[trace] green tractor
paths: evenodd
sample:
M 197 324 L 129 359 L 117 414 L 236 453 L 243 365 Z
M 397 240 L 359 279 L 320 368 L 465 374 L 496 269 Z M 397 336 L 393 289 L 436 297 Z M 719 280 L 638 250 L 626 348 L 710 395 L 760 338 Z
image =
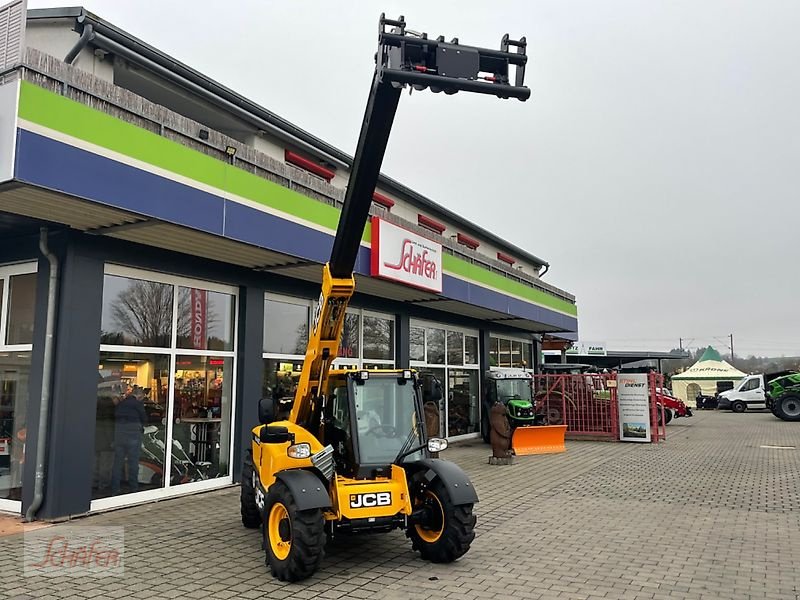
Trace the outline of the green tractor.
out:
M 536 414 L 535 405 L 533 397 L 533 376 L 528 372 L 522 369 L 503 369 L 486 372 L 486 393 L 484 399 L 482 414 L 482 434 L 484 441 L 489 442 L 490 427 L 488 418 L 489 412 L 496 401 L 500 401 L 505 406 L 509 423 L 512 429 L 522 426 L 537 425 L 543 424 L 543 416 Z
M 775 378 L 768 382 L 766 393 L 766 405 L 776 417 L 786 421 L 800 421 L 800 373 L 791 373 L 789 374 Z

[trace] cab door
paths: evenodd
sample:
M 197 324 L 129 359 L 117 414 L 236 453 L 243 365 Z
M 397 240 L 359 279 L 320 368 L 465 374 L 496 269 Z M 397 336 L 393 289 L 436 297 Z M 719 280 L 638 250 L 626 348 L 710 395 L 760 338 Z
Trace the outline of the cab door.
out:
M 743 384 L 739 395 L 749 409 L 752 408 L 759 408 L 765 405 L 765 395 L 760 376 L 755 376 L 746 380 Z

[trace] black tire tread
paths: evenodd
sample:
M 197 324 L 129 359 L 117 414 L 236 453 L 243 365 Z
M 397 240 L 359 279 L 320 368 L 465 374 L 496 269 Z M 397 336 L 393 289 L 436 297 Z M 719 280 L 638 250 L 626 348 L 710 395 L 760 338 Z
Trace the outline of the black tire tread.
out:
M 787 400 L 792 399 L 799 403 L 800 403 L 800 396 L 796 393 L 785 393 L 777 398 L 774 402 L 773 409 L 773 414 L 780 419 L 786 421 L 795 422 L 800 421 L 800 417 L 796 416 L 789 416 L 783 409 L 783 403 Z
M 259 528 L 262 522 L 262 516 L 255 499 L 255 491 L 252 481 L 252 477 L 254 469 L 252 457 L 252 452 L 248 451 L 243 464 L 240 497 L 240 510 L 242 523 L 244 527 L 252 529 Z
M 454 505 L 443 483 L 437 478 L 429 489 L 435 494 L 442 504 L 445 520 L 445 526 L 441 538 L 434 543 L 425 542 L 417 533 L 415 527 L 409 527 L 406 531 L 406 535 L 412 540 L 412 549 L 419 552 L 423 559 L 436 563 L 447 563 L 455 561 L 466 553 L 475 537 L 476 516 L 472 512 L 473 504 Z
M 270 568 L 272 575 L 281 581 L 294 582 L 308 578 L 318 569 L 324 556 L 326 537 L 321 509 L 299 511 L 290 490 L 282 482 L 277 481 L 270 488 L 264 512 L 264 521 L 266 564 Z M 283 562 L 272 555 L 269 542 L 266 538 L 268 529 L 266 521 L 271 507 L 276 502 L 281 502 L 288 511 L 292 529 L 292 545 L 288 556 Z

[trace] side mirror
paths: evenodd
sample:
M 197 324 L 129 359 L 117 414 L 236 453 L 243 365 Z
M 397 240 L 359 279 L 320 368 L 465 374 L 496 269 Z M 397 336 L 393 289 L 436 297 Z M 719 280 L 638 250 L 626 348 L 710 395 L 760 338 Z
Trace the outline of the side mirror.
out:
M 285 443 L 292 440 L 293 436 L 288 430 L 288 428 L 284 426 L 276 426 L 266 425 L 260 429 L 260 439 L 261 443 L 273 444 L 274 443 Z
M 274 419 L 274 410 L 272 398 L 262 398 L 259 400 L 258 413 L 259 423 L 265 425 L 273 421 Z

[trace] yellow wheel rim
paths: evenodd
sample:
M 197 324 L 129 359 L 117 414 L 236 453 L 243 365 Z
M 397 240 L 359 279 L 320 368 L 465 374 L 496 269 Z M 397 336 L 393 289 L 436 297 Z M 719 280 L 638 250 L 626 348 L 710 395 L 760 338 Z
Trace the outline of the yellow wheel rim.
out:
M 415 529 L 420 538 L 427 543 L 436 543 L 441 537 L 444 530 L 444 513 L 441 502 L 437 496 L 430 491 L 426 491 L 420 503 L 428 506 L 440 524 L 438 528 L 432 527 L 424 527 L 420 525 L 415 525 Z
M 268 536 L 271 549 L 276 558 L 280 560 L 285 560 L 288 556 L 291 549 L 291 524 L 288 513 L 284 505 L 277 501 L 271 508 L 268 519 Z

